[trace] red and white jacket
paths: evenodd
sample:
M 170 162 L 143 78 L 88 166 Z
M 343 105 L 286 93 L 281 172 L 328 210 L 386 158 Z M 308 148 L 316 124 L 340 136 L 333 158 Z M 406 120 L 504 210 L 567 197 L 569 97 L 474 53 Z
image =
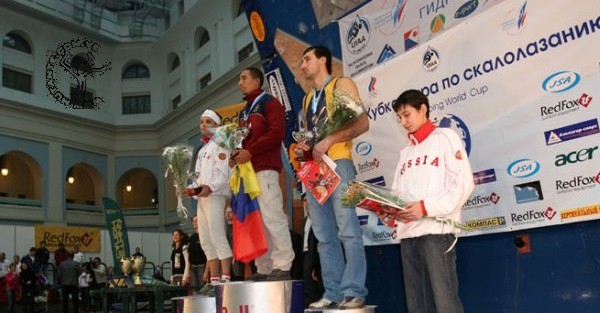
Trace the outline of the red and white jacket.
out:
M 438 128 L 428 120 L 420 129 L 409 135 L 410 144 L 400 151 L 400 156 L 392 185 L 392 191 L 405 202 L 413 202 L 422 201 L 428 217 L 444 217 L 460 223 L 462 207 L 472 192 L 474 187 L 472 171 L 461 140 L 453 130 L 445 128 Z M 457 233 L 460 229 L 429 219 L 421 219 L 408 223 L 402 223 L 398 222 L 397 231 L 399 239 L 417 237 L 429 234 L 436 234 Z

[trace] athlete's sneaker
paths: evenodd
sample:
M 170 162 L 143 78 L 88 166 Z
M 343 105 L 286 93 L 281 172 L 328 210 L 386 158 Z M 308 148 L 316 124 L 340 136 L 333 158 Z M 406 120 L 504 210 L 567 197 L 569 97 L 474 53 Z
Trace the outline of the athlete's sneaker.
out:
M 327 299 L 323 297 L 319 300 L 310 304 L 309 307 L 309 309 L 333 309 L 338 308 L 338 304 L 337 303 Z
M 342 309 L 355 309 L 364 307 L 364 304 L 365 300 L 361 298 L 355 297 L 345 297 L 343 301 L 339 304 L 339 308 Z
M 267 275 L 266 276 L 266 280 L 269 281 L 280 281 L 291 280 L 291 278 L 290 271 L 285 271 L 277 269 L 275 270 L 273 270 L 271 274 Z
M 251 281 L 258 282 L 262 282 L 267 280 L 267 275 L 256 272 L 256 273 L 253 274 L 246 280 Z
M 202 296 L 203 295 L 210 297 L 215 297 L 215 286 L 210 283 L 206 283 L 200 290 L 199 292 Z

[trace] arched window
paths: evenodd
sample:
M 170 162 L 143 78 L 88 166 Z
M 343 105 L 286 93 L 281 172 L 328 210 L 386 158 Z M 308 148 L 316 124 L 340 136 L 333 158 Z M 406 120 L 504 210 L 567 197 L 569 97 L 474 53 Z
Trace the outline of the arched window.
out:
M 149 78 L 150 76 L 150 72 L 148 68 L 148 67 L 143 64 L 139 63 L 134 63 L 136 64 L 129 65 L 123 72 L 122 77 L 123 79 L 144 78 Z
M 10 32 L 4 36 L 3 41 L 3 46 L 6 47 L 14 49 L 25 53 L 31 54 L 32 50 L 30 45 L 28 41 L 21 36 L 13 32 Z
M 173 53 L 170 53 L 168 57 L 168 66 L 169 72 L 173 71 L 174 70 L 180 66 L 180 60 L 177 54 Z
M 195 32 L 195 45 L 196 51 L 204 46 L 210 41 L 210 37 L 208 31 L 203 27 L 198 27 Z

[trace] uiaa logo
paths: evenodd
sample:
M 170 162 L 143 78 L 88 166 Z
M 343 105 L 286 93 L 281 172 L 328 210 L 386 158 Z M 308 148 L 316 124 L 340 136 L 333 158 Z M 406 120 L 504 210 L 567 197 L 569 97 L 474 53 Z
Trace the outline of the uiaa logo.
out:
M 428 47 L 423 56 L 423 61 L 422 61 L 424 70 L 429 71 L 429 72 L 434 70 L 438 67 L 440 63 L 440 59 L 439 54 L 437 50 L 431 47 Z
M 348 50 L 351 54 L 359 54 L 366 48 L 368 43 L 370 39 L 371 33 L 369 21 L 365 18 L 357 15 L 350 28 L 348 31 L 346 41 L 346 46 Z

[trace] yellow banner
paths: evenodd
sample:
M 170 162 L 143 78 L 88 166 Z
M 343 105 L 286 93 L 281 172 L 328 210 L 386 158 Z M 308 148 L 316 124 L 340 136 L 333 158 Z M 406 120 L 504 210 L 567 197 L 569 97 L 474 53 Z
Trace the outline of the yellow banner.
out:
M 239 102 L 241 103 L 237 103 L 226 106 L 214 110 L 221 116 L 222 120 L 222 125 L 225 125 L 231 123 L 238 123 L 239 121 L 239 117 L 241 112 L 244 108 L 245 104 L 245 102 Z
M 57 249 L 60 242 L 62 242 L 67 250 L 73 250 L 74 245 L 80 245 L 80 252 L 100 252 L 100 230 L 96 228 L 70 227 L 54 225 L 35 225 L 34 229 L 35 233 L 35 241 L 36 247 L 41 241 L 45 241 L 46 246 L 49 251 L 53 251 Z

